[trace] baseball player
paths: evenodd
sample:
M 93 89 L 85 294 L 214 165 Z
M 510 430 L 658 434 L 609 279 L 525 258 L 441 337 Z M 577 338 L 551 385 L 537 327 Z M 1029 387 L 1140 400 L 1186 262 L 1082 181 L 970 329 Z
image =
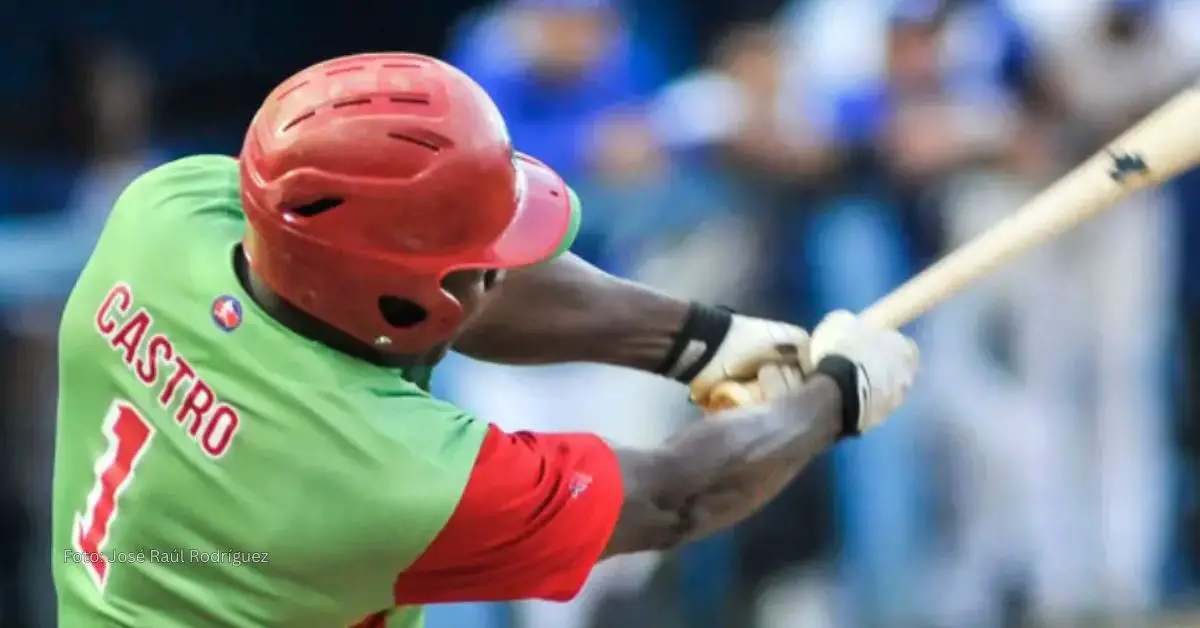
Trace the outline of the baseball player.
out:
M 552 170 L 513 149 L 501 117 L 488 95 L 460 71 L 429 57 L 399 53 L 348 56 L 309 67 L 273 90 L 251 123 L 240 157 L 195 156 L 164 165 L 140 177 L 122 194 L 66 306 L 61 326 L 60 389 L 53 504 L 54 573 L 63 627 L 418 627 L 424 603 L 573 597 L 597 561 L 618 554 L 666 548 L 730 527 L 771 499 L 814 456 L 841 437 L 858 435 L 885 419 L 903 401 L 917 369 L 916 345 L 899 333 L 872 328 L 845 311 L 831 314 L 809 335 L 800 328 L 679 301 L 603 273 L 566 252 L 580 219 L 578 199 Z M 759 376 L 767 402 L 695 422 L 653 450 L 631 450 L 592 434 L 508 433 L 426 393 L 432 369 L 450 347 L 474 357 L 511 364 L 589 361 L 640 369 L 684 382 L 698 400 L 723 379 Z

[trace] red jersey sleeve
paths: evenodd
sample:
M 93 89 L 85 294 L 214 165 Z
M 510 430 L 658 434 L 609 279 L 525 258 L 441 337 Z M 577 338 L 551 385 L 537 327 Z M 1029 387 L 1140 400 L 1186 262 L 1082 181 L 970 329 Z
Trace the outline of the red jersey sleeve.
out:
M 507 433 L 491 425 L 461 500 L 445 527 L 423 554 L 395 583 L 396 604 L 496 601 L 536 598 L 565 602 L 577 595 L 610 539 L 624 501 L 620 470 L 615 454 L 601 438 L 588 434 Z

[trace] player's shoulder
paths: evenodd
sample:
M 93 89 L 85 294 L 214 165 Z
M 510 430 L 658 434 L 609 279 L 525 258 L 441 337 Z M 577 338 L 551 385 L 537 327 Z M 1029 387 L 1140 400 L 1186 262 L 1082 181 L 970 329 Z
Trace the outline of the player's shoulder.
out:
M 375 385 L 373 394 L 360 396 L 362 403 L 362 417 L 369 431 L 378 437 L 389 441 L 402 443 L 415 452 L 444 451 L 448 444 L 462 439 L 482 441 L 487 424 L 456 404 L 436 397 L 406 379 L 396 378 L 386 389 Z
M 149 170 L 138 178 L 130 187 L 160 185 L 164 184 L 171 185 L 185 184 L 193 181 L 210 182 L 215 178 L 235 181 L 238 173 L 238 163 L 236 159 L 227 155 L 215 154 L 198 154 L 184 157 L 169 161 Z
M 94 280 L 105 284 L 105 289 L 117 281 L 133 282 L 140 277 L 165 276 L 167 272 L 211 264 L 213 255 L 224 255 L 230 243 L 239 240 L 244 230 L 244 215 L 240 204 L 238 164 L 234 158 L 220 155 L 199 155 L 175 160 L 146 171 L 131 182 L 117 198 L 99 239 L 79 280 L 83 282 Z
M 213 300 L 232 289 L 233 271 L 222 263 L 245 230 L 238 192 L 238 169 L 236 159 L 217 155 L 202 155 L 172 161 L 145 172 L 128 185 L 115 202 L 98 241 L 73 288 L 61 324 L 61 333 L 87 336 L 92 326 L 92 315 L 120 285 L 135 294 L 138 308 L 144 306 L 160 315 L 169 310 L 206 312 Z
M 191 206 L 198 208 L 219 205 L 240 205 L 237 161 L 231 157 L 223 155 L 196 155 L 175 160 L 149 170 L 130 183 L 119 197 L 113 210 L 114 214 L 123 213 L 139 213 L 160 210 L 167 204 L 179 209 Z

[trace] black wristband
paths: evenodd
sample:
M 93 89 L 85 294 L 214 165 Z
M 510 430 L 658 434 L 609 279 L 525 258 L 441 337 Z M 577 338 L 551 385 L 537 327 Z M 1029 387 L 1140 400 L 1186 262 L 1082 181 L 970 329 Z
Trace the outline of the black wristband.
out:
M 729 331 L 732 321 L 732 310 L 720 307 L 712 307 L 695 302 L 691 303 L 682 328 L 675 336 L 672 346 L 662 362 L 654 372 L 687 384 L 709 363 Z
M 831 355 L 822 359 L 815 369 L 817 373 L 826 375 L 833 379 L 841 391 L 842 399 L 842 430 L 838 438 L 856 437 L 861 434 L 858 424 L 861 410 L 859 392 L 859 369 L 853 362 L 843 356 Z

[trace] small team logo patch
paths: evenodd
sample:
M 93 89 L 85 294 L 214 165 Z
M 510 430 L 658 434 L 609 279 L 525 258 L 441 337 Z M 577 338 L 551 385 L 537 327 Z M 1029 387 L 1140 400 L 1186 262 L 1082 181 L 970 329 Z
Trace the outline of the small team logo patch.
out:
M 230 295 L 226 295 L 218 298 L 213 302 L 211 314 L 214 322 L 218 327 L 227 332 L 232 331 L 237 328 L 241 324 L 243 317 L 243 309 L 240 301 Z

